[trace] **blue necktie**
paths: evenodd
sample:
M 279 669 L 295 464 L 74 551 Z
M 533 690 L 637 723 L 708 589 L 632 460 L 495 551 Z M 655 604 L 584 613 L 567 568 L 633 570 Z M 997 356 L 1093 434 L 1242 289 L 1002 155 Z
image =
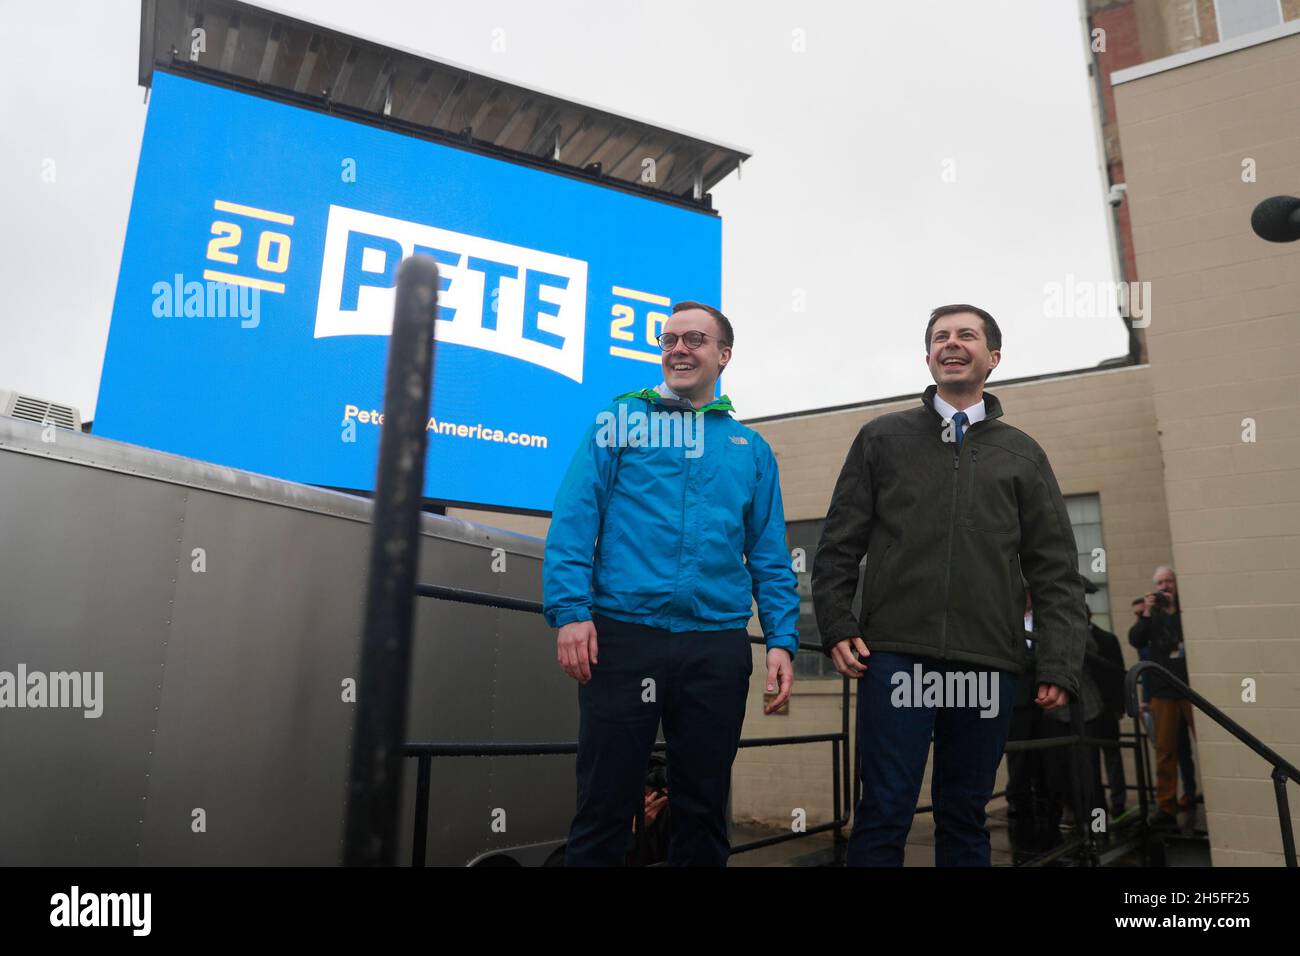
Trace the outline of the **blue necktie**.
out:
M 965 412 L 959 411 L 953 415 L 952 420 L 956 427 L 955 432 L 955 442 L 959 452 L 963 441 L 968 417 Z

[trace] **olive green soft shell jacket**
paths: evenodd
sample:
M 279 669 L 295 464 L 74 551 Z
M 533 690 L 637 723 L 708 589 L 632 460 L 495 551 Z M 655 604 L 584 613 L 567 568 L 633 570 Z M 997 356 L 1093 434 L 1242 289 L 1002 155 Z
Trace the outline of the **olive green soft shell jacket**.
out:
M 1078 693 L 1088 627 L 1074 537 L 1062 496 L 1044 452 L 1031 437 L 1002 421 L 997 397 L 985 392 L 986 419 L 968 427 L 959 452 L 950 429 L 933 406 L 934 386 L 929 387 L 917 408 L 883 416 L 865 425 L 854 440 L 836 485 L 814 564 L 812 584 L 817 620 L 825 651 L 843 639 L 861 635 L 869 649 L 910 654 L 1023 673 L 1029 660 L 1025 645 L 1023 573 L 1033 599 L 1037 660 L 1035 680 Z M 860 621 L 854 619 L 852 605 L 864 553 L 868 558 Z

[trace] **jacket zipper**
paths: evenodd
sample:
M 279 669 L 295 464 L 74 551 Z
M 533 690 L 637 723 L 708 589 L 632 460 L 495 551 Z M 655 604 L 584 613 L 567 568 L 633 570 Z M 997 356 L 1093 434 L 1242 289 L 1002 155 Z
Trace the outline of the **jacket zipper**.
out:
M 688 494 L 691 466 L 691 460 L 683 455 L 685 466 L 682 484 L 682 496 L 681 529 L 679 535 L 679 549 L 676 578 L 678 586 L 674 588 L 673 605 L 674 611 L 678 610 L 676 605 L 682 593 L 681 582 L 684 543 L 687 527 L 687 516 Z M 677 617 L 674 613 L 671 617 Z
M 681 530 L 679 534 L 679 550 L 676 566 L 676 583 L 680 586 L 684 548 L 684 542 L 687 526 L 688 489 L 691 469 L 691 459 L 684 457 L 685 467 L 682 484 Z M 704 413 L 711 410 L 732 411 L 729 399 L 724 402 L 725 396 L 698 409 L 694 409 L 700 429 L 704 428 Z M 653 402 L 648 395 L 641 393 L 631 393 L 631 396 L 619 396 L 623 397 L 639 397 L 651 404 L 659 404 L 658 399 L 663 398 L 655 392 Z M 673 612 L 680 610 L 677 605 L 682 589 L 678 585 L 674 590 L 674 597 L 670 606 Z M 670 613 L 670 619 L 677 617 L 676 613 Z
M 940 660 L 945 659 L 946 651 L 947 621 L 948 623 L 952 556 L 955 527 L 960 449 L 954 454 L 953 479 L 953 485 L 951 499 L 947 556 L 945 568 L 945 583 L 944 612 L 941 628 L 941 638 L 939 652 Z
M 960 482 L 959 471 L 961 448 L 954 453 L 953 480 L 950 509 L 947 559 L 945 573 L 944 615 L 941 626 L 941 638 L 939 651 L 940 659 L 946 659 L 947 624 L 950 611 L 950 594 L 952 558 L 955 530 L 957 499 Z M 969 442 L 972 425 L 968 427 L 963 437 L 963 446 Z M 975 451 L 973 444 L 971 448 L 972 462 Z

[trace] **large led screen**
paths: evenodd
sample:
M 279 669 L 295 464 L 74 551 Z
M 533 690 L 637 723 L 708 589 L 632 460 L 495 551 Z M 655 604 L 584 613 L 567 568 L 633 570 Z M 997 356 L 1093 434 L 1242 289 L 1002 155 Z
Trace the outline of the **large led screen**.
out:
M 295 481 L 366 490 L 374 486 L 396 267 L 405 256 L 424 252 L 439 260 L 442 278 L 433 400 L 428 423 L 427 497 L 447 501 L 547 512 L 572 452 L 594 417 L 615 395 L 661 381 L 655 338 L 674 300 L 720 298 L 721 223 L 710 214 L 196 80 L 158 72 L 154 80 L 119 277 L 94 427 L 98 435 Z

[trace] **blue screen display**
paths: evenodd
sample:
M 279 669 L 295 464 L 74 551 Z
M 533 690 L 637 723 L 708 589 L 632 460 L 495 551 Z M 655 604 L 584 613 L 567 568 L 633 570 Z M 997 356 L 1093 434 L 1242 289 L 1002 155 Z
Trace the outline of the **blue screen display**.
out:
M 97 435 L 299 482 L 366 490 L 374 488 L 396 265 L 418 251 L 439 260 L 442 279 L 425 495 L 446 501 L 547 512 L 581 434 L 615 395 L 661 382 L 656 336 L 674 300 L 720 300 L 721 222 L 716 216 L 162 72 L 155 74 L 119 276 L 94 426 Z

